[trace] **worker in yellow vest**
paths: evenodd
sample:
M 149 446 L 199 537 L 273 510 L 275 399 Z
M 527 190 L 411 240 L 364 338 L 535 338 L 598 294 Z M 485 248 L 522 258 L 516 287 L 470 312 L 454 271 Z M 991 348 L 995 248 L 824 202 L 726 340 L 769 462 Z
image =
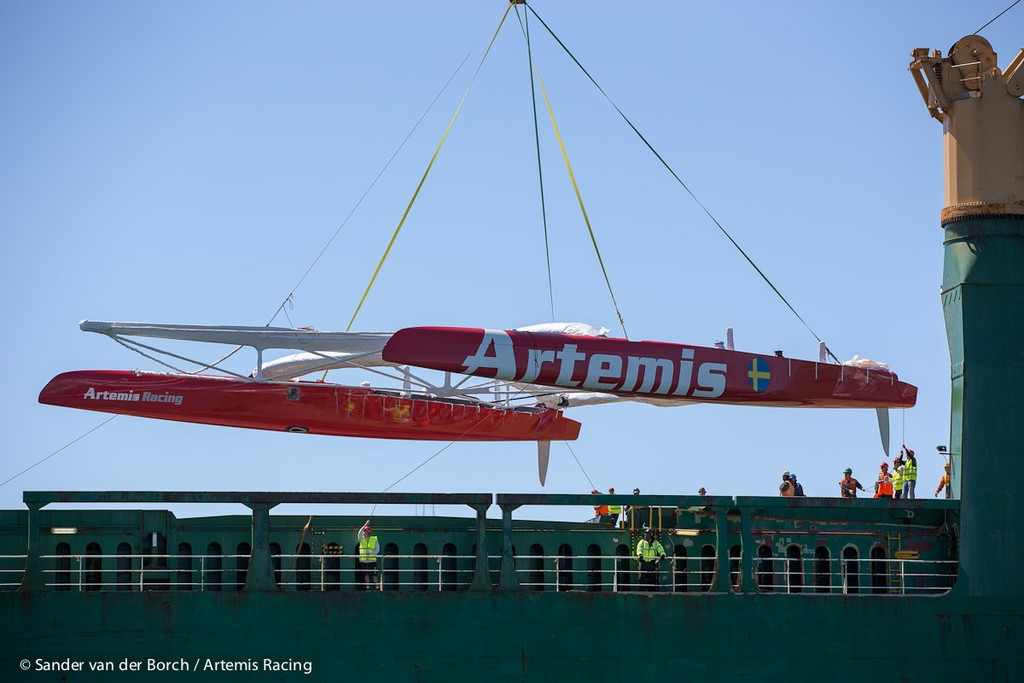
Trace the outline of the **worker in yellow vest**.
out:
M 904 482 L 903 470 L 904 464 L 901 456 L 897 456 L 893 465 L 892 480 L 894 491 L 894 498 L 898 499 L 902 498 Z
M 613 523 L 617 523 L 622 511 L 622 505 L 608 504 L 608 514 L 614 516 Z M 615 491 L 614 487 L 608 487 L 608 495 L 615 495 Z
M 903 498 L 912 499 L 916 499 L 917 463 L 914 451 L 903 445 L 906 458 L 902 473 L 903 477 Z
M 377 557 L 379 553 L 379 542 L 377 536 L 373 535 L 368 521 L 358 533 L 358 554 L 357 587 L 361 590 L 377 590 Z
M 639 576 L 640 591 L 657 591 L 657 565 L 661 558 L 666 556 L 665 550 L 660 542 L 654 538 L 653 529 L 647 529 L 644 534 L 644 538 L 637 543 L 636 554 L 638 558 L 640 567 Z

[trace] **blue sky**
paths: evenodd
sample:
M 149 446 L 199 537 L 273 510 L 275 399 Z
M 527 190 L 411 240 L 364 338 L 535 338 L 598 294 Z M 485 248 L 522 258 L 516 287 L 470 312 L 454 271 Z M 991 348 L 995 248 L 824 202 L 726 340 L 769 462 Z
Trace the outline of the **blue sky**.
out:
M 6 241 L 0 272 L 7 322 L 0 343 L 8 378 L 0 400 L 5 436 L 0 481 L 13 476 L 104 422 L 106 415 L 38 405 L 37 393 L 54 374 L 75 369 L 160 369 L 105 338 L 78 331 L 80 319 L 247 325 L 265 325 L 466 55 L 474 52 L 305 280 L 276 324 L 344 329 L 505 8 L 502 2 L 363 4 L 248 2 L 11 2 L 0 4 L 0 216 Z M 913 47 L 943 49 L 982 26 L 1007 3 L 644 3 L 641 9 L 601 1 L 584 5 L 536 2 L 537 12 L 835 353 L 881 360 L 921 390 L 917 408 L 892 414 L 894 448 L 905 441 L 920 454 L 921 492 L 929 495 L 942 470 L 935 448 L 949 439 L 949 359 L 940 307 L 942 175 L 941 126 L 929 118 L 907 69 Z M 504 328 L 551 321 L 528 68 L 522 31 L 509 17 L 353 329 L 375 331 L 425 324 Z M 710 346 L 733 326 L 739 350 L 815 359 L 818 343 L 734 249 L 531 16 L 533 47 L 630 337 Z M 781 471 L 796 471 L 809 495 L 834 495 L 844 466 L 869 483 L 882 455 L 873 412 L 615 405 L 575 410 L 584 430 L 571 451 L 555 443 L 546 492 L 587 492 L 592 486 L 658 493 L 773 494 Z M 22 490 L 99 489 L 379 491 L 392 485 L 444 445 L 278 434 L 119 417 L 0 488 L 0 506 L 20 508 Z M 544 110 L 540 122 L 556 319 L 619 327 Z M 535 452 L 530 444 L 455 444 L 395 487 L 397 491 L 536 492 Z M 984 31 L 1005 67 L 1019 46 L 1019 7 Z

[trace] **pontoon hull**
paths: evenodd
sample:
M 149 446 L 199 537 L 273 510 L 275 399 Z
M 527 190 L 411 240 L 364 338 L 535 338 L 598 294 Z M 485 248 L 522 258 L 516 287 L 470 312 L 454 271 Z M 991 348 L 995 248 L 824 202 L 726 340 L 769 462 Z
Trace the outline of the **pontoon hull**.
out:
M 704 402 L 782 407 L 857 408 L 910 408 L 916 403 L 917 387 L 900 381 L 894 373 L 881 369 L 832 364 L 671 343 L 549 333 L 445 327 L 418 327 L 402 329 L 392 335 L 381 354 L 386 361 L 509 381 L 687 403 Z
M 562 411 L 539 408 L 509 409 L 433 397 L 394 395 L 372 389 L 313 382 L 257 382 L 234 378 L 126 371 L 100 370 L 67 372 L 54 377 L 39 394 L 40 403 L 88 410 L 184 422 L 256 429 L 339 436 L 418 440 L 504 441 L 576 440 L 581 424 L 563 416 Z

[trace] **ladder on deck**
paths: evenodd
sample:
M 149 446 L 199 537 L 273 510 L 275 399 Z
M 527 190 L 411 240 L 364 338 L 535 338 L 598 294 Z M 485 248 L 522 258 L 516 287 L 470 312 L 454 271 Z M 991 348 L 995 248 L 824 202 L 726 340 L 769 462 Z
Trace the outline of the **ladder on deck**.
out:
M 900 549 L 901 539 L 899 532 L 895 533 L 887 533 L 886 538 L 887 542 L 886 555 L 889 560 L 887 573 L 889 586 L 889 592 L 893 594 L 902 594 L 904 590 L 902 564 L 894 561 L 902 554 Z

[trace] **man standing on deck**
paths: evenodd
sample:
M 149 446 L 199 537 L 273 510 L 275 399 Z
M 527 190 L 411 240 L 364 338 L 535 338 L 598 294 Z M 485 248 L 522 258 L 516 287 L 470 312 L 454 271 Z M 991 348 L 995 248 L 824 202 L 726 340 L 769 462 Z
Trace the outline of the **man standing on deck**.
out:
M 610 504 L 606 507 L 608 507 L 608 514 L 614 516 L 613 524 L 617 524 L 620 515 L 622 511 L 622 505 Z M 615 495 L 615 491 L 614 487 L 608 487 L 608 495 Z
M 914 450 L 907 448 L 904 443 L 903 447 L 906 457 L 905 463 L 903 467 L 903 497 L 907 499 L 916 499 L 917 466 L 917 462 Z
M 874 497 L 892 499 L 893 497 L 893 485 L 892 478 L 889 474 L 888 469 L 888 463 L 883 461 L 880 466 L 878 478 L 874 486 L 875 490 Z
M 806 497 L 802 485 L 797 480 L 797 476 L 791 472 L 789 476 L 789 480 L 791 484 L 793 492 L 792 495 L 795 497 Z
M 792 497 L 794 494 L 794 488 L 790 480 L 790 471 L 785 471 L 782 475 L 782 482 L 779 486 L 779 495 L 783 497 Z
M 841 490 L 841 497 L 846 498 L 857 498 L 856 493 L 857 489 L 864 491 L 864 487 L 856 479 L 852 477 L 852 469 L 847 467 L 844 471 L 844 478 L 839 481 L 839 483 Z
M 372 535 L 372 531 L 368 520 L 358 534 L 358 566 L 357 587 L 361 590 L 376 590 L 377 558 L 379 551 L 379 544 L 377 536 Z
M 901 453 L 894 461 L 893 468 L 892 481 L 894 489 L 894 498 L 898 499 L 902 498 L 904 485 L 905 481 L 903 471 L 904 473 L 904 464 Z
M 660 542 L 653 537 L 653 530 L 649 528 L 644 532 L 644 538 L 637 543 L 636 552 L 639 562 L 639 585 L 641 591 L 658 591 L 658 576 L 657 565 L 661 558 L 666 556 L 665 550 Z
M 944 471 L 934 495 L 937 496 L 945 489 L 945 498 L 950 499 L 951 497 L 950 474 L 951 466 L 948 462 L 944 464 Z

